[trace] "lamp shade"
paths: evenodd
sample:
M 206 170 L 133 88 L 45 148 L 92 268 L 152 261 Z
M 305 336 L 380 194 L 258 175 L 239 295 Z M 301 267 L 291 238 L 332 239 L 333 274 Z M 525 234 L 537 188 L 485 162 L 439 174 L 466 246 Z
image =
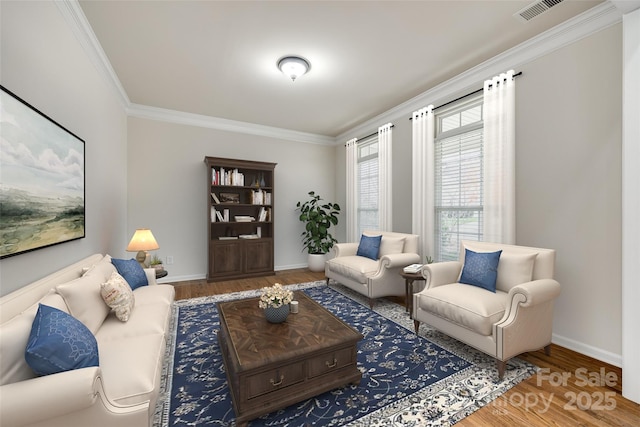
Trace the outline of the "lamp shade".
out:
M 160 248 L 152 233 L 150 229 L 137 229 L 134 234 L 127 247 L 126 250 L 130 252 L 156 250 Z

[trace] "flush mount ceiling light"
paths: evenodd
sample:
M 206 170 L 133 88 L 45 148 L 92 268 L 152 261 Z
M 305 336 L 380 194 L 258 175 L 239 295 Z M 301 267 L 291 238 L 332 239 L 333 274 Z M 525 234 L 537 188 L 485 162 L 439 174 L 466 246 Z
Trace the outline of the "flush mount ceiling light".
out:
M 308 61 L 300 57 L 294 56 L 287 56 L 280 59 L 277 64 L 278 67 L 283 73 L 294 81 L 299 77 L 308 72 L 311 67 Z

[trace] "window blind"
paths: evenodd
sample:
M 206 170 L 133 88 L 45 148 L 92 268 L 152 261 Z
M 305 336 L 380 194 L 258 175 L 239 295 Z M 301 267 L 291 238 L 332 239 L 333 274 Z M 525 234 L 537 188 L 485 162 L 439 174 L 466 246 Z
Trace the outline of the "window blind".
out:
M 366 229 L 378 229 L 378 205 L 379 183 L 379 173 L 378 150 L 377 135 L 359 143 L 358 148 L 358 170 L 357 174 L 358 188 L 358 210 L 357 208 L 359 236 Z
M 434 151 L 435 163 L 435 259 L 441 261 L 458 260 L 460 240 L 481 240 L 483 227 L 483 142 L 482 109 L 481 100 L 476 99 L 461 106 L 455 106 L 442 114 L 436 116 L 438 128 Z

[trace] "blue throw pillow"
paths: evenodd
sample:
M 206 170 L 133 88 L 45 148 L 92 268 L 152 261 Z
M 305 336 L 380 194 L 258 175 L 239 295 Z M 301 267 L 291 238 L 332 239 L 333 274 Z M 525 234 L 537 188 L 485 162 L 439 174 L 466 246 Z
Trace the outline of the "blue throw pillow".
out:
M 139 287 L 148 285 L 148 281 L 145 273 L 142 267 L 138 261 L 132 258 L 128 260 L 118 259 L 112 259 L 112 263 L 116 268 L 118 272 L 127 282 L 133 291 L 134 290 Z
M 357 255 L 369 258 L 373 260 L 377 260 L 379 252 L 380 244 L 382 236 L 370 236 L 362 235 L 357 251 Z
M 495 293 L 496 289 L 497 270 L 500 256 L 502 251 L 487 253 L 477 253 L 471 250 L 465 249 L 465 260 L 460 282 L 461 283 L 477 286 L 488 290 Z
M 70 315 L 58 309 L 40 304 L 33 322 L 25 353 L 26 362 L 37 375 L 47 375 L 86 367 L 99 366 L 98 346 L 95 337 L 83 323 Z

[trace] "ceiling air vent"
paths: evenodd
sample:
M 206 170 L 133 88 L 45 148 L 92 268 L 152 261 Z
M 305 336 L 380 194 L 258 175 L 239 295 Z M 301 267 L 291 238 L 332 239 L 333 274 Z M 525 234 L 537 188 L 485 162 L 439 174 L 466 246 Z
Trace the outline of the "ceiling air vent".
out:
M 564 1 L 565 0 L 540 0 L 531 4 L 517 12 L 513 16 L 522 21 L 527 22 L 545 12 L 551 8 Z

